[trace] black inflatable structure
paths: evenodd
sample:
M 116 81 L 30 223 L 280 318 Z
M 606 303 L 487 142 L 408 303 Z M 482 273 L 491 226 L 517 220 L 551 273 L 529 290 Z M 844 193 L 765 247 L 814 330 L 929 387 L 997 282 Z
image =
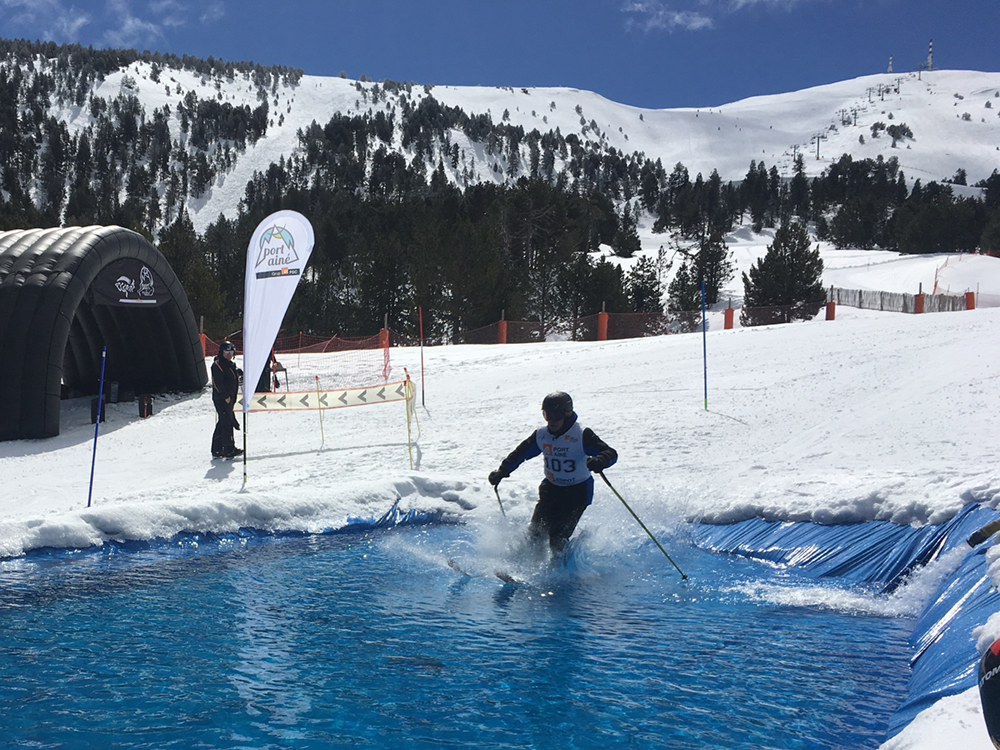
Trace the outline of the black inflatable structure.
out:
M 199 390 L 208 382 L 196 321 L 182 286 L 163 255 L 141 235 L 117 226 L 92 226 L 0 232 L 0 394 L 0 441 L 58 436 L 62 395 L 97 395 L 99 385 L 102 347 L 107 347 L 105 384 L 116 381 L 121 391 L 140 393 Z

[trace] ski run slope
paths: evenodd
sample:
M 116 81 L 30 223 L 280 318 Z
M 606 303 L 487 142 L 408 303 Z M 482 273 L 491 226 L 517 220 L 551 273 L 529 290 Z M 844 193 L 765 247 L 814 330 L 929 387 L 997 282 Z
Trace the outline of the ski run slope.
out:
M 886 518 L 902 525 L 944 522 L 969 500 L 1000 504 L 1000 465 L 996 437 L 1000 432 L 1000 309 L 918 315 L 864 311 L 840 306 L 835 320 L 726 331 L 716 311 L 707 338 L 708 410 L 705 405 L 702 335 L 681 335 L 607 342 L 425 348 L 425 379 L 421 383 L 419 349 L 392 349 L 392 381 L 411 373 L 427 404 L 417 406 L 411 469 L 404 407 L 401 403 L 325 412 L 323 445 L 316 414 L 251 414 L 248 435 L 248 483 L 243 492 L 243 463 L 210 461 L 209 446 L 215 418 L 209 393 L 157 396 L 153 418 L 139 421 L 135 404 L 112 404 L 98 441 L 92 508 L 86 508 L 94 437 L 87 399 L 64 403 L 61 436 L 47 440 L 0 443 L 0 556 L 17 556 L 40 547 L 84 548 L 111 539 L 159 539 L 187 530 L 224 532 L 247 528 L 317 531 L 343 526 L 350 517 L 379 517 L 400 497 L 400 509 L 443 509 L 475 524 L 521 527 L 531 515 L 540 467 L 530 462 L 501 485 L 509 521 L 502 520 L 486 475 L 540 420 L 540 399 L 551 390 L 564 389 L 573 395 L 581 419 L 621 453 L 609 476 L 655 533 L 693 519 L 727 522 L 752 517 L 840 524 Z M 946 257 L 902 257 L 891 253 L 824 250 L 828 283 L 913 292 L 914 283 L 932 284 L 935 273 L 952 286 L 1000 294 L 1000 260 L 980 256 Z M 936 704 L 887 745 L 894 750 L 989 747 L 975 689 Z M 643 533 L 600 486 L 581 525 L 642 544 Z M 728 238 L 740 269 L 760 254 L 770 237 L 745 234 Z M 281 357 L 294 378 L 316 364 L 309 355 Z M 1000 636 L 1000 613 L 981 636 Z M 913 612 L 923 603 L 907 602 L 902 609 Z
M 495 123 L 506 122 L 543 133 L 555 129 L 626 153 L 641 152 L 650 160 L 660 159 L 668 174 L 678 162 L 684 164 L 692 177 L 717 169 L 723 181 L 742 181 L 752 159 L 791 177 L 795 153 L 804 154 L 807 174 L 815 177 L 846 152 L 856 159 L 896 157 L 909 181 L 948 180 L 961 168 L 967 171 L 970 186 L 1000 167 L 1000 73 L 965 71 L 935 71 L 919 74 L 880 74 L 779 95 L 764 96 L 701 109 L 643 109 L 615 103 L 591 92 L 565 88 L 466 87 L 409 85 L 409 92 L 385 94 L 381 84 L 330 77 L 303 76 L 295 86 L 279 84 L 268 97 L 270 122 L 266 135 L 241 155 L 229 172 L 219 175 L 201 198 L 189 200 L 188 208 L 197 230 L 202 231 L 222 213 L 232 219 L 251 176 L 295 152 L 299 132 L 314 122 L 324 126 L 336 113 L 351 116 L 384 111 L 399 116 L 401 94 L 414 106 L 427 95 L 470 115 L 488 113 Z M 151 79 L 151 65 L 139 62 L 107 76 L 94 90 L 94 95 L 111 100 L 123 93 L 138 96 L 150 118 L 153 110 L 169 104 L 173 137 L 183 140 L 177 106 L 187 93 L 254 108 L 260 104 L 256 89 L 247 78 L 217 79 L 172 69 L 161 71 L 159 83 Z M 446 158 L 445 167 L 452 180 L 460 183 L 462 170 L 470 168 L 474 181 L 502 181 L 508 164 L 502 155 L 488 156 L 460 130 L 453 130 L 448 139 L 460 147 L 461 161 L 455 169 Z M 54 113 L 74 133 L 87 127 L 91 120 L 88 107 L 68 106 Z M 873 139 L 870 128 L 876 123 L 908 125 L 915 137 L 893 144 L 887 134 Z M 398 127 L 393 148 L 402 150 Z M 527 145 L 522 146 L 522 163 L 527 164 Z M 428 177 L 438 161 L 427 163 Z M 373 89 L 382 88 L 377 101 Z

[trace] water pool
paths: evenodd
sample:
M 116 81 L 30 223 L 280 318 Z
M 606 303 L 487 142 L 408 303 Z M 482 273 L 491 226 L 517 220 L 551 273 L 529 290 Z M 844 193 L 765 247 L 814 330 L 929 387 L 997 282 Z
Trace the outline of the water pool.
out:
M 591 548 L 584 534 L 568 567 L 524 573 L 526 584 L 460 576 L 444 564 L 453 555 L 474 571 L 490 566 L 476 559 L 474 530 L 463 526 L 433 525 L 367 533 L 300 537 L 192 538 L 126 551 L 109 545 L 99 552 L 42 554 L 0 562 L 0 700 L 5 747 L 378 748 L 488 747 L 493 748 L 876 748 L 884 739 L 887 720 L 905 696 L 912 621 L 823 604 L 838 599 L 838 585 L 779 568 L 683 546 L 676 558 L 691 578 L 685 584 L 651 543 L 633 549 Z

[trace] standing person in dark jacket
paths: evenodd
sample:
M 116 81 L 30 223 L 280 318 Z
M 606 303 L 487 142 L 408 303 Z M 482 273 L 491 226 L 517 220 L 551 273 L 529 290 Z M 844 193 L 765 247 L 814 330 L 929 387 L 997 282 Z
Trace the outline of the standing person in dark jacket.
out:
M 544 455 L 544 479 L 539 487 L 539 500 L 535 507 L 529 530 L 532 536 L 540 540 L 546 537 L 553 553 L 561 551 L 572 534 L 584 511 L 593 500 L 594 480 L 590 472 L 600 472 L 617 462 L 617 452 L 605 443 L 589 428 L 584 428 L 579 422 L 570 396 L 563 392 L 554 392 L 545 397 L 542 404 L 542 411 L 547 424 L 537 429 L 503 460 L 499 468 L 489 474 L 489 481 L 495 487 L 526 460 L 539 455 Z
M 212 393 L 213 403 L 217 412 L 217 421 L 212 441 L 212 457 L 217 458 L 223 457 L 231 458 L 244 452 L 234 446 L 233 428 L 239 429 L 239 425 L 234 413 L 234 409 L 238 394 L 241 373 L 233 361 L 237 349 L 232 342 L 224 341 L 221 345 L 211 367 Z

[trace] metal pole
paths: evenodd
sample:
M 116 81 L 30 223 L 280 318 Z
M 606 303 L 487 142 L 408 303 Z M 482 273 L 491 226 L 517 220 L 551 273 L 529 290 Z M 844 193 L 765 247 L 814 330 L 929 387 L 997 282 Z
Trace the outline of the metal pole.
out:
M 498 485 L 494 485 L 494 488 L 496 496 L 502 512 L 502 514 L 506 519 L 506 514 L 500 497 L 498 489 Z
M 705 291 L 705 284 L 703 279 L 701 286 L 702 302 L 703 324 L 703 351 L 704 373 L 704 408 L 708 411 L 707 365 L 707 331 L 706 314 Z
M 105 374 L 106 354 L 106 346 L 102 348 L 102 359 L 98 402 L 97 417 L 95 421 L 95 430 L 94 445 L 92 455 L 92 462 L 87 507 L 91 507 L 93 482 L 95 467 L 97 443 L 100 423 L 103 412 L 103 386 Z
M 247 435 L 248 413 L 245 413 L 244 416 L 242 434 L 243 432 L 243 486 L 240 490 L 245 489 L 247 482 Z M 244 391 L 244 398 L 248 397 L 244 389 Z M 252 392 L 249 397 L 252 397 Z
M 603 472 L 599 472 L 600 476 L 639 524 L 660 550 L 677 570 L 681 575 L 683 581 L 688 578 L 672 559 L 663 547 L 634 511 L 612 485 Z
M 420 350 L 421 368 L 421 400 L 422 406 L 425 406 L 425 382 L 424 359 L 424 341 L 423 324 L 422 307 L 418 307 L 419 321 Z
M 321 432 L 321 449 L 325 444 L 325 439 L 323 423 L 322 405 L 320 401 L 321 394 L 320 389 L 320 385 L 318 375 L 315 376 L 317 399 L 317 408 L 319 413 L 319 417 Z

